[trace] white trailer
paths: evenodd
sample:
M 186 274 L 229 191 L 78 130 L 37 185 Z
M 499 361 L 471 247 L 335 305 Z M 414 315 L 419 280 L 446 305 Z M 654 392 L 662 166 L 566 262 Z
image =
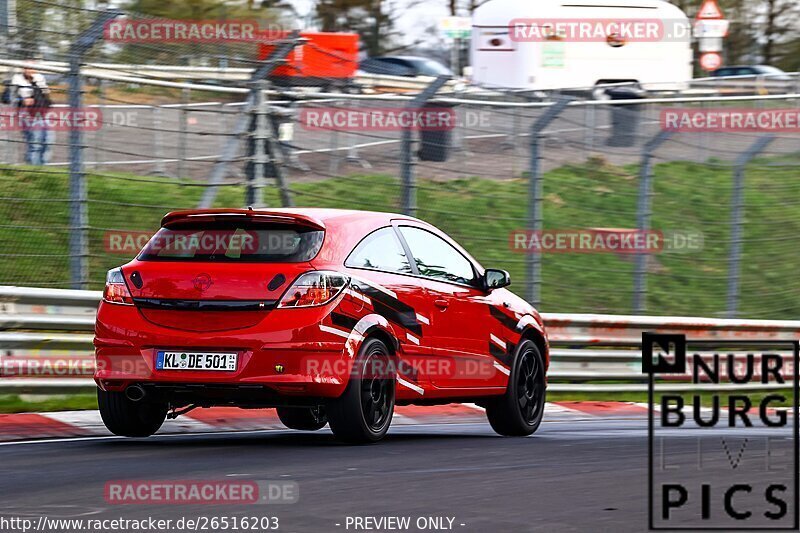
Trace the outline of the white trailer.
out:
M 490 0 L 475 10 L 473 17 L 471 57 L 473 82 L 483 87 L 539 90 L 591 88 L 599 84 L 634 82 L 649 91 L 673 91 L 686 89 L 692 77 L 691 25 L 685 14 L 676 6 L 662 0 Z M 644 25 L 643 21 L 659 21 L 663 33 L 655 38 L 628 38 L 613 34 L 600 38 L 579 32 L 588 28 L 592 31 L 609 28 L 608 21 L 627 22 L 639 29 Z M 546 39 L 537 39 L 537 32 L 547 34 Z M 576 22 L 584 25 L 576 30 Z M 565 22 L 557 26 L 552 21 Z

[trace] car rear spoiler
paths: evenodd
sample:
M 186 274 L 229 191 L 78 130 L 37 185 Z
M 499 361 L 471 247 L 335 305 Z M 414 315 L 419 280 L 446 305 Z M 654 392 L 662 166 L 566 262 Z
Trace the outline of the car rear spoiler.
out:
M 170 212 L 161 219 L 161 227 L 167 227 L 177 223 L 208 220 L 215 221 L 238 220 L 245 220 L 257 223 L 267 223 L 296 225 L 324 231 L 325 225 L 321 220 L 304 214 L 291 212 L 243 209 L 205 209 L 201 210 L 186 210 Z

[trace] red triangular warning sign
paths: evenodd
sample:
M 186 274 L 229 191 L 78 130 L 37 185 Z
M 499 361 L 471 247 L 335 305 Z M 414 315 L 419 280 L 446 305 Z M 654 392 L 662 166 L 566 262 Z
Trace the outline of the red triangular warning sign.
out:
M 723 19 L 725 18 L 716 0 L 704 0 L 697 14 L 696 19 L 700 20 Z

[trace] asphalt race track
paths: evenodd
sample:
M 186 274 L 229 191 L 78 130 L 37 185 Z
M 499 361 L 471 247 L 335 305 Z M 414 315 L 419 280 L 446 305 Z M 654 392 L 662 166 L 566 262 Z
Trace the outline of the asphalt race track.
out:
M 382 444 L 352 447 L 336 443 L 327 429 L 312 434 L 280 430 L 206 433 L 187 435 L 164 435 L 142 440 L 129 440 L 103 436 L 3 443 L 0 447 L 0 514 L 7 516 L 94 518 L 172 518 L 206 516 L 278 516 L 281 531 L 355 531 L 345 523 L 348 516 L 410 516 L 412 521 L 427 516 L 454 518 L 452 530 L 466 532 L 507 531 L 646 531 L 648 446 L 645 416 L 622 416 L 546 419 L 538 433 L 530 438 L 502 438 L 495 435 L 487 423 L 479 422 L 395 426 Z M 104 498 L 104 484 L 110 480 L 205 480 L 235 479 L 259 480 L 293 480 L 299 485 L 299 501 L 292 505 L 109 505 Z M 692 439 L 685 439 L 688 454 Z
M 349 515 L 455 516 L 460 531 L 587 530 L 642 530 L 646 523 L 646 434 L 642 422 L 605 420 L 601 422 L 545 423 L 536 437 L 519 439 L 497 438 L 487 424 L 448 424 L 396 428 L 385 442 L 372 446 L 349 447 L 336 443 L 328 431 L 312 434 L 281 431 L 163 437 L 134 441 L 110 439 L 11 445 L 0 449 L 4 515 L 37 515 L 44 512 L 65 517 L 96 513 L 124 516 L 175 517 L 194 514 L 232 514 L 273 513 L 280 517 L 281 531 L 331 531 Z M 252 479 L 293 479 L 300 485 L 300 503 L 292 505 L 258 506 L 108 506 L 103 499 L 104 482 L 113 479 L 216 479 L 243 474 Z M 47 476 L 31 476 L 35 470 Z

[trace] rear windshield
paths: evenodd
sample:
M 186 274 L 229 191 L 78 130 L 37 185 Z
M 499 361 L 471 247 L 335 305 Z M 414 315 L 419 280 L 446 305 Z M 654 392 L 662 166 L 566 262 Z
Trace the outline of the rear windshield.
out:
M 228 262 L 258 262 L 285 263 L 304 262 L 313 259 L 320 250 L 324 235 L 324 231 L 294 226 L 222 222 L 212 223 L 178 225 L 168 228 L 161 228 L 150 240 L 141 252 L 138 259 L 145 261 Z

